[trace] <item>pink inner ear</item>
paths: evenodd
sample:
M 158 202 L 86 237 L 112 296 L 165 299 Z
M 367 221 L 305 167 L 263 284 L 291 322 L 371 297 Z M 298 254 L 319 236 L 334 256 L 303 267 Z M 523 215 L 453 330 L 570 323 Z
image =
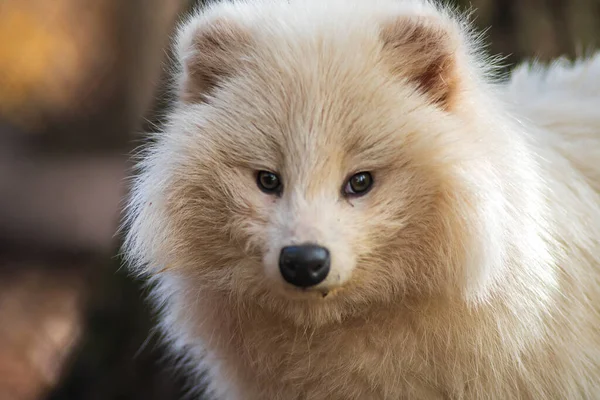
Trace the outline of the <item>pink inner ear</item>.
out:
M 457 89 L 458 79 L 456 67 L 456 56 L 455 52 L 458 47 L 459 40 L 454 33 L 445 26 L 442 21 L 431 18 L 400 17 L 384 25 L 381 34 L 384 44 L 384 49 L 386 60 L 394 74 L 408 79 L 416 83 L 423 92 L 430 98 L 432 102 L 441 106 L 445 109 L 451 109 L 454 95 Z
M 201 26 L 190 33 L 194 36 L 187 40 L 189 47 L 182 52 L 181 60 L 185 72 L 181 85 L 181 99 L 186 102 L 194 103 L 203 101 L 206 94 L 210 92 L 220 80 L 224 78 L 239 66 L 242 49 L 250 40 L 250 34 L 236 23 L 223 19 L 218 19 Z

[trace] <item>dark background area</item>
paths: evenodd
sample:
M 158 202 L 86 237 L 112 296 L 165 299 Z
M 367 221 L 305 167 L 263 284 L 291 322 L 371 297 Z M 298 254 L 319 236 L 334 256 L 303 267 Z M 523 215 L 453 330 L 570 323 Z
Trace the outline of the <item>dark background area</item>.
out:
M 174 25 L 199 1 L 179 0 L 97 0 L 89 3 L 75 0 L 0 0 L 0 400 L 180 399 L 185 392 L 185 380 L 174 370 L 152 329 L 156 320 L 144 301 L 144 284 L 128 277 L 118 256 L 119 236 L 115 235 L 130 168 L 129 153 L 143 142 L 144 132 L 160 129 L 161 117 L 170 100 L 165 72 L 170 65 L 169 44 Z M 568 57 L 586 55 L 600 43 L 600 0 L 475 0 L 454 2 L 463 9 L 474 8 L 476 26 L 487 31 L 488 52 L 505 54 L 507 68 L 524 59 L 550 60 L 563 55 Z

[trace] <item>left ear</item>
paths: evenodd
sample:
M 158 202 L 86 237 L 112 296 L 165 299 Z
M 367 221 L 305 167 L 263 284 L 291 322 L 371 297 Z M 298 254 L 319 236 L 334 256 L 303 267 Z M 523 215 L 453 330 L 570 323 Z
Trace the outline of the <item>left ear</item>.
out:
M 401 16 L 393 19 L 383 25 L 381 32 L 385 60 L 389 63 L 393 73 L 415 83 L 419 88 L 432 102 L 447 110 L 452 109 L 458 89 L 459 81 L 457 62 L 457 51 L 461 46 L 461 39 L 458 27 L 438 17 L 425 17 Z
M 180 98 L 186 103 L 197 103 L 205 101 L 205 95 L 218 86 L 219 82 L 233 73 L 241 65 L 240 60 L 245 49 L 251 42 L 251 33 L 237 21 L 223 16 L 215 16 L 210 14 L 192 18 L 180 30 L 177 37 L 176 46 L 178 60 L 181 65 L 182 72 L 180 78 Z

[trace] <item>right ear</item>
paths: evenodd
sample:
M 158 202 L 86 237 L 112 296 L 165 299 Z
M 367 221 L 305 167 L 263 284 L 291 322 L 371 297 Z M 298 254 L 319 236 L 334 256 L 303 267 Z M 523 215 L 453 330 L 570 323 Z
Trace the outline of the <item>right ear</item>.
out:
M 458 66 L 460 49 L 462 45 L 462 39 L 456 27 L 445 20 L 437 17 L 412 17 L 400 16 L 392 19 L 384 25 L 381 33 L 384 44 L 385 58 L 394 73 L 404 77 L 418 86 L 421 91 L 434 103 L 445 109 L 449 110 L 453 108 L 457 94 L 461 88 L 460 70 Z
M 195 17 L 178 32 L 176 44 L 177 57 L 182 69 L 179 84 L 179 96 L 184 102 L 193 103 L 204 101 L 206 95 L 218 85 L 221 80 L 229 75 L 239 66 L 243 49 L 250 43 L 250 34 L 239 24 L 224 17 L 202 17 Z

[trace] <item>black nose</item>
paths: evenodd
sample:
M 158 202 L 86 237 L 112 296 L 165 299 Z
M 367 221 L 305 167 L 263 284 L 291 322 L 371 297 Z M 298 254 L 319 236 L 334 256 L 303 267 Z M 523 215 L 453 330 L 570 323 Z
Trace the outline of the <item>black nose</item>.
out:
M 284 247 L 281 251 L 279 261 L 279 265 L 281 273 L 286 282 L 299 287 L 308 287 L 316 285 L 324 280 L 329 272 L 330 268 L 330 255 L 328 249 L 318 246 L 309 244 L 304 245 Z

